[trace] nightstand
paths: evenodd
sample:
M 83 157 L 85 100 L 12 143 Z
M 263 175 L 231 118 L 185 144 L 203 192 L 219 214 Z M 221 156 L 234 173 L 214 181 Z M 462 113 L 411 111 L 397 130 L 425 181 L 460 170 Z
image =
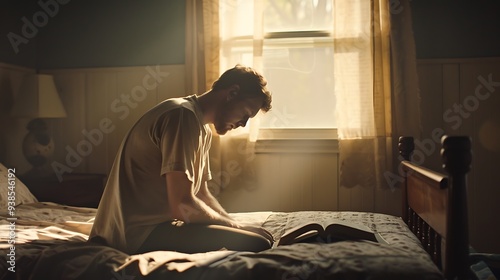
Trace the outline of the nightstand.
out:
M 102 174 L 76 173 L 63 174 L 63 180 L 59 181 L 57 177 L 30 177 L 20 178 L 33 194 L 40 202 L 53 202 L 71 206 L 88 207 L 97 208 L 104 189 L 106 175 Z

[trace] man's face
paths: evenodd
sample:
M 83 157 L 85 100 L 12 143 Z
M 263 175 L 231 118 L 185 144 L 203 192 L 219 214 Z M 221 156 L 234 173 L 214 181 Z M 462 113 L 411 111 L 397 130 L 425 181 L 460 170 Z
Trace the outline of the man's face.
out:
M 249 119 L 255 116 L 259 111 L 263 103 L 263 97 L 249 98 L 243 98 L 233 97 L 225 103 L 221 105 L 219 109 L 215 118 L 214 125 L 216 130 L 219 135 L 224 135 L 230 130 L 237 128 L 241 126 L 244 127 Z

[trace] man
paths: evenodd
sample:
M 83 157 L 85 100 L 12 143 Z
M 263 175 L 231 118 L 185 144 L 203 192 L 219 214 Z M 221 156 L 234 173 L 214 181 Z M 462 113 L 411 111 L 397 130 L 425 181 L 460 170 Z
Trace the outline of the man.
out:
M 209 151 L 211 140 L 211 131 L 208 124 L 213 124 L 218 134 L 223 135 L 228 131 L 244 125 L 261 110 L 267 112 L 271 107 L 271 94 L 266 88 L 267 83 L 263 77 L 251 68 L 238 65 L 224 72 L 209 91 L 199 96 L 194 95 L 183 98 L 169 99 L 159 104 L 143 115 L 131 129 L 124 139 L 118 152 L 101 201 L 90 236 L 91 241 L 101 242 L 130 254 L 159 250 L 170 250 L 191 253 L 218 250 L 222 248 L 233 250 L 260 251 L 270 247 L 272 238 L 267 231 L 257 227 L 246 227 L 235 222 L 217 201 L 207 188 L 207 183 L 211 178 L 209 166 Z

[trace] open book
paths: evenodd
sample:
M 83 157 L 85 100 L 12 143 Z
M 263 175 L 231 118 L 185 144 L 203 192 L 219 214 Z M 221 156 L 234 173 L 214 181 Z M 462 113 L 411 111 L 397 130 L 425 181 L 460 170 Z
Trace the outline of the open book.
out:
M 287 245 L 300 242 L 317 242 L 328 243 L 345 240 L 366 240 L 385 244 L 389 244 L 379 234 L 371 230 L 369 227 L 359 224 L 352 223 L 344 221 L 339 221 L 325 226 L 318 223 L 309 223 L 303 224 L 286 231 L 283 235 L 274 245 L 275 246 Z

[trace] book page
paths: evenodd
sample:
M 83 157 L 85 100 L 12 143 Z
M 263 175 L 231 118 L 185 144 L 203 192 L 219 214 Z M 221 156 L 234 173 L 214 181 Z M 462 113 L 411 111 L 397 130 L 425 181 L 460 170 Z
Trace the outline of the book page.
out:
M 282 236 L 278 242 L 277 246 L 292 244 L 313 236 L 317 235 L 324 231 L 322 225 L 315 223 L 307 223 L 309 224 L 304 224 L 293 228 L 285 232 Z

